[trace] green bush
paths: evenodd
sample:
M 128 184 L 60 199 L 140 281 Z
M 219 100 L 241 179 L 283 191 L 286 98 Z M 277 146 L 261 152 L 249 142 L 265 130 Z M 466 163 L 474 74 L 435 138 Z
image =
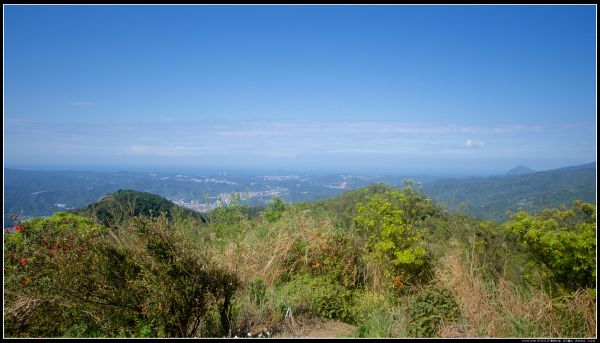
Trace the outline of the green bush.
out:
M 116 336 L 189 337 L 197 335 L 200 324 L 208 309 L 216 306 L 219 310 L 223 334 L 227 334 L 229 323 L 228 313 L 232 298 L 238 285 L 236 276 L 212 266 L 210 262 L 197 255 L 175 231 L 164 215 L 154 219 L 135 218 L 116 231 L 96 225 L 89 219 L 70 214 L 60 213 L 48 219 L 35 219 L 22 225 L 23 230 L 5 235 L 4 257 L 6 308 L 7 336 Z
M 354 301 L 351 310 L 352 316 L 356 324 L 366 321 L 374 312 L 391 312 L 391 299 L 384 294 L 372 291 L 363 290 L 355 292 L 354 297 Z
M 531 266 L 531 262 L 527 255 L 515 236 L 495 223 L 482 221 L 468 225 L 469 229 L 462 238 L 465 247 L 468 251 L 468 256 L 474 260 L 471 262 L 476 264 L 479 272 L 481 272 L 484 278 L 498 282 L 502 279 L 511 281 L 512 283 L 525 285 L 527 281 L 525 277 L 529 272 L 539 269 L 534 266 Z
M 415 191 L 409 186 L 400 191 L 394 189 L 382 194 L 376 194 L 368 198 L 368 203 L 365 205 L 361 203 L 357 204 L 355 221 L 358 234 L 366 244 L 366 254 L 371 256 L 383 266 L 385 276 L 389 279 L 394 281 L 394 285 L 402 285 L 409 279 L 423 276 L 429 261 L 429 253 L 425 250 L 423 236 L 424 230 L 420 225 L 427 217 L 433 214 L 434 208 L 430 200 Z
M 352 322 L 351 311 L 352 292 L 324 276 L 314 277 L 308 274 L 296 276 L 289 282 L 280 287 L 280 294 L 279 309 L 283 314 L 288 307 L 291 307 L 295 313 L 305 313 L 329 319 L 337 319 L 347 322 Z
M 370 337 L 392 337 L 392 326 L 395 324 L 393 318 L 393 297 L 383 294 L 370 291 L 361 291 L 354 294 L 354 300 L 351 309 L 351 315 L 357 328 L 354 336 L 363 338 Z
M 393 323 L 390 319 L 390 316 L 380 311 L 376 311 L 371 314 L 367 319 L 359 324 L 354 335 L 355 337 L 360 338 L 383 338 L 392 337 L 392 329 Z
M 575 289 L 579 287 L 594 287 L 596 276 L 596 212 L 594 205 L 580 202 L 576 202 L 574 209 L 548 209 L 537 215 L 532 215 L 525 212 L 519 212 L 512 215 L 512 219 L 505 224 L 505 229 L 516 235 L 519 241 L 538 265 L 542 273 L 551 279 L 570 289 Z
M 334 220 L 337 225 L 348 229 L 352 227 L 355 223 L 354 219 L 356 215 L 356 205 L 360 203 L 366 204 L 369 197 L 378 194 L 383 194 L 390 191 L 392 188 L 384 183 L 375 183 L 358 189 L 346 191 L 335 198 L 312 202 L 311 210 L 320 211 L 325 210 Z
M 457 320 L 460 315 L 460 309 L 452 294 L 449 290 L 432 287 L 427 287 L 421 291 L 407 307 L 406 312 L 411 318 L 408 327 L 408 334 L 415 337 L 434 337 L 439 325 L 445 322 L 451 322 Z
M 276 221 L 281 217 L 282 213 L 286 210 L 287 206 L 280 197 L 275 197 L 268 205 L 267 209 L 265 211 L 265 217 L 267 221 L 272 223 Z
M 250 285 L 250 300 L 255 304 L 259 306 L 265 302 L 266 298 L 266 287 L 262 279 L 255 279 Z

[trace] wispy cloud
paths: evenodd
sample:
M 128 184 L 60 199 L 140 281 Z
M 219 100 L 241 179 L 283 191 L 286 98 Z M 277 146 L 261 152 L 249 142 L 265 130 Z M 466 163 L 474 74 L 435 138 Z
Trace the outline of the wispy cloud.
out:
M 410 148 L 406 147 L 401 149 L 389 149 L 384 148 L 374 149 L 361 148 L 349 149 L 337 149 L 325 151 L 328 153 L 337 154 L 367 154 L 371 155 L 372 154 L 376 155 L 397 154 L 406 154 L 421 153 L 420 149 Z
M 324 162 L 356 159 L 381 160 L 403 160 L 410 157 L 446 158 L 455 157 L 474 158 L 480 156 L 512 156 L 518 154 L 545 154 L 548 140 L 557 141 L 555 137 L 581 137 L 581 127 L 575 126 L 570 128 L 515 124 L 481 126 L 450 123 L 414 123 L 365 121 L 311 122 L 205 122 L 201 121 L 111 122 L 97 122 L 53 121 L 41 122 L 7 117 L 5 121 L 5 140 L 9 151 L 14 155 L 28 152 L 52 156 L 62 151 L 73 156 L 85 155 L 85 151 L 96 151 L 104 156 L 115 156 L 144 159 L 179 157 L 180 161 L 195 157 L 203 161 L 250 161 L 254 162 L 293 159 L 309 161 L 319 158 Z M 588 148 L 577 147 L 578 151 L 596 151 L 593 144 Z M 586 136 L 573 141 L 587 142 Z
M 222 135 L 254 136 L 261 135 L 279 135 L 286 134 L 290 132 L 303 133 L 353 133 L 376 134 L 428 134 L 443 133 L 468 134 L 479 133 L 483 134 L 490 133 L 502 134 L 532 131 L 543 131 L 544 127 L 537 125 L 505 125 L 479 126 L 451 124 L 412 123 L 392 122 L 359 121 L 355 122 L 347 121 L 345 122 L 301 123 L 284 123 L 270 122 L 242 123 L 238 129 L 232 128 L 226 131 L 218 131 L 217 134 Z
M 235 136 L 248 137 L 259 136 L 280 135 L 285 134 L 285 133 L 281 131 L 269 130 L 241 130 L 237 131 L 217 131 L 216 134 L 222 136 Z
M 468 148 L 482 148 L 484 147 L 484 143 L 481 141 L 473 139 L 469 139 L 465 142 L 465 146 Z
M 217 149 L 212 147 L 196 146 L 154 146 L 138 145 L 134 145 L 129 147 L 128 152 L 139 155 L 162 156 L 193 156 L 202 155 Z
M 268 157 L 294 157 L 298 156 L 299 151 L 296 149 L 269 149 L 267 150 L 255 151 L 254 154 L 263 156 Z

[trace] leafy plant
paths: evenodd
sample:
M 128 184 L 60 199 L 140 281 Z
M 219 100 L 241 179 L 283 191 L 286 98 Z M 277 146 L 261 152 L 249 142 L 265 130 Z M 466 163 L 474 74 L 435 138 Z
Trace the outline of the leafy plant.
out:
M 362 338 L 379 338 L 392 337 L 392 327 L 393 323 L 390 319 L 390 316 L 380 311 L 376 311 L 367 317 L 364 321 L 359 324 L 354 335 L 355 337 Z
M 432 287 L 427 287 L 421 291 L 406 309 L 407 314 L 411 317 L 408 328 L 408 332 L 411 336 L 418 337 L 432 337 L 436 335 L 437 328 L 440 324 L 457 320 L 460 315 L 460 309 L 452 294 L 449 290 Z
M 428 253 L 424 247 L 423 235 L 425 231 L 418 225 L 433 213 L 433 205 L 429 199 L 413 190 L 409 185 L 402 190 L 393 189 L 388 192 L 371 196 L 366 205 L 359 203 L 356 209 L 357 214 L 355 221 L 359 235 L 366 244 L 366 253 L 379 261 L 384 267 L 384 275 L 389 279 L 394 281 L 394 287 L 400 287 L 411 277 L 419 276 L 428 262 Z
M 278 220 L 286 209 L 287 207 L 285 203 L 281 198 L 277 197 L 275 197 L 268 205 L 267 209 L 265 211 L 265 218 L 266 218 L 268 222 L 274 222 Z
M 188 337 L 196 335 L 202 319 L 210 307 L 218 307 L 222 331 L 227 334 L 230 323 L 228 315 L 232 298 L 239 284 L 236 276 L 213 266 L 201 256 L 195 254 L 172 228 L 164 215 L 154 219 L 137 217 L 131 220 L 117 232 L 95 224 L 90 219 L 71 214 L 61 213 L 47 219 L 36 219 L 23 224 L 23 230 L 8 235 L 4 249 L 5 289 L 8 293 L 6 311 L 8 336 L 35 336 L 44 331 L 43 336 L 84 335 L 99 336 L 149 336 Z M 64 321 L 55 321 L 56 316 L 62 317 Z
M 283 312 L 290 306 L 296 313 L 308 313 L 329 319 L 339 319 L 346 322 L 352 321 L 351 310 L 352 292 L 324 276 L 314 277 L 308 274 L 296 276 L 288 283 L 281 287 L 281 300 L 279 304 L 279 310 Z
M 571 289 L 578 287 L 589 287 L 595 285 L 596 273 L 596 212 L 595 205 L 576 201 L 574 209 L 548 209 L 537 215 L 532 215 L 525 212 L 519 212 L 513 215 L 511 220 L 505 224 L 506 229 L 516 235 L 521 243 L 532 257 L 551 279 Z
M 255 279 L 250 285 L 250 297 L 251 301 L 257 305 L 261 305 L 266 299 L 266 288 L 264 283 L 262 279 Z
M 355 334 L 356 337 L 392 337 L 392 326 L 395 324 L 393 318 L 394 298 L 394 294 L 384 294 L 376 292 L 363 290 L 354 294 L 353 303 L 351 310 L 353 320 L 357 327 Z

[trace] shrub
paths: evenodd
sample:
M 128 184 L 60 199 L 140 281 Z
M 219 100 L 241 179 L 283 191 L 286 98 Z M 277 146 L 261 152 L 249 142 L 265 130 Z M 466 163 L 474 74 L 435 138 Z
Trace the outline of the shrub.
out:
M 324 276 L 316 277 L 306 274 L 299 276 L 295 276 L 291 281 L 280 288 L 280 294 L 279 309 L 283 314 L 288 307 L 291 307 L 295 313 L 305 313 L 329 319 L 338 319 L 347 322 L 352 322 L 351 311 L 352 292 Z
M 5 291 L 11 295 L 7 299 L 7 336 L 53 336 L 76 335 L 105 336 L 149 336 L 188 337 L 197 335 L 200 324 L 208 309 L 217 306 L 224 335 L 228 332 L 230 303 L 238 285 L 237 276 L 212 266 L 210 262 L 195 254 L 181 237 L 176 234 L 164 215 L 156 219 L 136 218 L 115 232 L 95 224 L 86 218 L 62 213 L 47 219 L 36 219 L 24 224 L 24 230 L 9 236 L 5 248 Z M 64 321 L 55 321 L 58 315 Z
M 436 335 L 437 329 L 440 324 L 457 320 L 460 314 L 460 309 L 452 294 L 449 290 L 432 287 L 427 287 L 421 291 L 406 309 L 407 314 L 411 317 L 408 328 L 408 332 L 411 336 L 418 337 L 432 337 Z
M 392 337 L 392 329 L 393 323 L 390 318 L 390 316 L 380 311 L 376 311 L 371 314 L 364 322 L 359 323 L 354 336 L 360 338 L 381 338 Z
M 355 337 L 391 337 L 394 324 L 393 302 L 392 295 L 388 296 L 384 294 L 371 291 L 361 291 L 354 294 L 354 300 L 351 309 L 351 316 L 357 326 Z
M 264 283 L 262 279 L 255 279 L 250 285 L 250 300 L 259 307 L 266 299 L 266 288 Z
M 519 212 L 512 215 L 512 219 L 505 224 L 506 229 L 517 236 L 519 241 L 548 277 L 568 288 L 573 289 L 580 287 L 595 287 L 596 271 L 596 214 L 594 205 L 580 202 L 576 202 L 574 209 L 548 209 L 537 215 L 532 215 L 525 212 Z
M 265 217 L 268 222 L 274 222 L 278 220 L 281 216 L 281 214 L 285 211 L 287 207 L 285 203 L 281 198 L 277 197 L 275 197 L 268 205 L 267 209 L 265 211 Z
M 416 192 L 409 186 L 400 191 L 393 189 L 386 193 L 372 195 L 366 205 L 359 203 L 357 207 L 357 215 L 355 219 L 358 234 L 365 243 L 366 255 L 372 257 L 384 267 L 384 276 L 393 281 L 394 287 L 401 288 L 409 279 L 422 276 L 424 270 L 427 266 L 429 257 L 424 247 L 423 235 L 424 231 L 419 225 L 426 218 L 433 213 L 433 206 L 429 199 Z

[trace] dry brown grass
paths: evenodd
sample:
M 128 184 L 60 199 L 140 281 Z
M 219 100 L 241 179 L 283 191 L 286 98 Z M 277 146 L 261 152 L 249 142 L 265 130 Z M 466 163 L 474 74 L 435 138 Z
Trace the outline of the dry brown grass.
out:
M 486 291 L 486 287 L 483 280 L 475 275 L 470 275 L 470 271 L 458 254 L 455 254 L 444 257 L 434 273 L 436 281 L 440 283 L 452 291 L 458 302 L 463 316 L 468 324 L 466 327 L 461 328 L 461 332 L 465 337 L 488 336 L 493 336 L 493 326 L 494 318 L 497 314 L 493 301 L 492 295 Z M 443 326 L 441 334 L 457 333 L 456 330 L 450 326 Z
M 438 329 L 438 333 L 440 337 L 449 338 L 457 338 L 470 337 L 474 336 L 472 332 L 469 332 L 470 328 L 469 325 L 460 324 L 456 323 L 443 323 Z
M 333 228 L 333 224 L 329 218 L 315 218 L 305 211 L 287 211 L 281 219 L 275 223 L 266 225 L 268 231 L 267 238 L 261 238 L 250 229 L 245 234 L 239 241 L 229 243 L 222 252 L 214 252 L 214 259 L 219 261 L 222 266 L 230 270 L 236 270 L 242 281 L 247 282 L 257 278 L 262 279 L 266 285 L 270 285 L 299 266 L 310 262 L 308 257 L 325 248 L 324 242 L 328 233 L 327 228 Z M 301 242 L 306 245 L 306 256 L 299 256 L 293 247 Z
M 474 254 L 466 258 L 457 252 L 445 257 L 435 270 L 435 280 L 450 289 L 458 301 L 466 325 L 451 323 L 440 326 L 438 333 L 443 337 L 524 337 L 570 337 L 576 336 L 594 337 L 596 328 L 596 314 L 595 299 L 586 290 L 580 290 L 569 296 L 552 299 L 542 290 L 530 287 L 526 295 L 520 292 L 502 277 L 497 284 L 485 281 L 476 267 L 477 263 Z M 576 321 L 583 321 L 585 333 L 581 333 L 581 324 Z
M 514 290 L 502 279 L 499 285 L 500 292 L 497 302 L 498 308 L 504 313 L 509 313 L 522 321 L 533 323 L 534 332 L 540 337 L 567 337 L 580 336 L 591 337 L 595 336 L 596 322 L 596 310 L 594 300 L 588 292 L 581 289 L 570 295 L 553 299 L 541 290 L 530 288 L 528 296 L 521 295 Z M 578 325 L 579 319 L 584 323 L 583 333 L 575 333 L 571 330 Z M 502 332 L 510 332 L 511 327 L 504 327 Z
M 213 249 L 211 258 L 225 268 L 236 272 L 243 285 L 247 286 L 256 279 L 261 279 L 267 287 L 272 286 L 295 269 L 305 266 L 311 262 L 310 257 L 327 248 L 325 242 L 333 227 L 331 220 L 327 218 L 315 218 L 306 211 L 287 210 L 281 219 L 273 223 L 264 222 L 257 224 L 268 231 L 259 234 L 257 228 L 244 228 L 243 235 L 239 240 L 228 243 L 223 250 Z M 285 328 L 283 316 L 278 309 L 274 307 L 276 300 L 272 299 L 273 294 L 267 294 L 267 304 L 257 305 L 244 296 L 240 298 L 238 306 L 242 309 L 236 325 L 237 331 L 243 333 L 256 331 L 260 328 L 273 333 L 281 332 Z M 297 251 L 300 243 L 305 247 L 305 252 Z

